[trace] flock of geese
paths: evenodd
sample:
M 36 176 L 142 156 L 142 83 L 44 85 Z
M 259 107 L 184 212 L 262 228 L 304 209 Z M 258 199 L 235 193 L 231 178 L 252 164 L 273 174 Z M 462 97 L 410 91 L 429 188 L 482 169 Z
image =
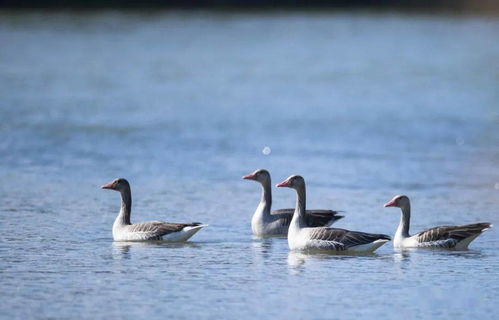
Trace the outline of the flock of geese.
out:
M 271 177 L 268 171 L 264 169 L 259 169 L 250 174 L 243 176 L 243 179 L 258 181 L 262 187 L 261 200 L 251 220 L 252 233 L 258 236 L 287 236 L 289 248 L 293 250 L 321 251 L 351 253 L 371 253 L 392 239 L 387 235 L 362 232 L 329 227 L 332 223 L 344 217 L 332 210 L 306 210 L 306 190 L 304 177 L 297 175 L 291 176 L 277 185 L 277 187 L 286 187 L 296 190 L 296 205 L 294 209 L 281 209 L 272 211 Z M 411 236 L 409 232 L 410 218 L 410 202 L 408 197 L 404 195 L 397 195 L 384 205 L 384 207 L 398 207 L 402 210 L 401 219 L 393 240 L 394 248 L 437 248 L 461 250 L 467 249 L 468 245 L 483 232 L 492 227 L 492 223 L 481 223 L 453 226 L 440 226 L 423 231 Z M 199 223 L 172 223 L 153 221 L 132 224 L 130 219 L 132 202 L 130 185 L 126 179 L 120 178 L 100 187 L 106 189 L 118 191 L 121 195 L 121 208 L 112 228 L 113 237 L 115 241 L 146 241 L 159 240 L 180 242 L 187 240 L 206 225 Z

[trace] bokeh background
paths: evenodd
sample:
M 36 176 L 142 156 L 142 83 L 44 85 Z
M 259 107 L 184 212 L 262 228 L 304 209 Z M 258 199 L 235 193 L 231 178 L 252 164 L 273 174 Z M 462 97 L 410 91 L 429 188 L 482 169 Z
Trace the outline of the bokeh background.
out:
M 307 181 L 309 207 L 344 210 L 346 216 L 337 227 L 392 234 L 398 225 L 399 211 L 381 206 L 395 194 L 404 193 L 411 197 L 413 207 L 412 232 L 440 224 L 455 224 L 485 221 L 498 222 L 499 196 L 499 22 L 494 2 L 438 1 L 421 5 L 317 2 L 314 7 L 294 3 L 264 2 L 141 3 L 46 1 L 0 1 L 0 244 L 0 310 L 9 319 L 42 318 L 61 319 L 74 318 L 274 319 L 391 318 L 494 319 L 498 309 L 499 236 L 495 228 L 478 238 L 467 252 L 395 251 L 389 242 L 372 256 L 354 257 L 289 253 L 286 239 L 257 239 L 251 237 L 250 218 L 259 200 L 259 186 L 240 177 L 260 167 L 269 169 L 276 183 L 292 174 L 301 173 Z M 119 208 L 119 195 L 98 188 L 118 176 L 131 181 L 134 203 L 131 220 L 200 221 L 210 224 L 185 245 L 112 243 L 111 226 Z M 274 190 L 274 208 L 293 207 L 295 195 L 289 190 Z

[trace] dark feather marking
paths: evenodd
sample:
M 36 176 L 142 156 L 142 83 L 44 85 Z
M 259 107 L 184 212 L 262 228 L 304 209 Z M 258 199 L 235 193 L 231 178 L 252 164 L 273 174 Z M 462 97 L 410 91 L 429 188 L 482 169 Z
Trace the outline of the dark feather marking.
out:
M 157 221 L 147 222 L 134 224 L 129 226 L 129 231 L 139 233 L 145 233 L 149 234 L 146 240 L 161 240 L 163 236 L 171 233 L 180 231 L 186 227 L 193 226 L 197 226 L 202 224 L 197 222 L 189 223 L 169 223 Z
M 312 210 L 306 210 L 305 220 L 308 227 L 319 227 L 326 226 L 344 217 L 345 216 L 337 215 L 339 211 L 327 210 L 314 209 Z M 273 215 L 282 215 L 282 218 L 278 219 L 280 220 L 282 219 L 283 226 L 285 222 L 288 226 L 289 225 L 293 215 L 295 209 L 290 208 L 288 209 L 282 209 L 274 210 L 270 213 Z
M 452 247 L 456 245 L 459 242 L 469 237 L 482 233 L 484 229 L 490 228 L 492 224 L 488 223 L 476 223 L 474 224 L 463 225 L 457 226 L 445 226 L 435 227 L 419 233 L 416 236 L 419 243 L 442 241 L 442 245 Z M 453 241 L 446 241 L 444 244 L 444 240 L 455 240 Z
M 346 250 L 354 246 L 371 243 L 377 240 L 392 240 L 389 236 L 381 234 L 376 234 L 360 232 L 345 230 L 346 229 L 330 228 L 317 228 L 312 232 L 310 240 L 330 241 L 338 243 L 342 245 L 342 250 Z

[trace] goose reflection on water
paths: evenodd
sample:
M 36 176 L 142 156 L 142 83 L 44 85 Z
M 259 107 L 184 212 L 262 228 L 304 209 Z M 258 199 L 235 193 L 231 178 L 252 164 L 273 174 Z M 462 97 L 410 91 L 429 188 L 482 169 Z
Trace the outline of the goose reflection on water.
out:
M 148 248 L 167 248 L 169 249 L 190 247 L 193 248 L 198 248 L 202 246 L 198 243 L 189 242 L 175 243 L 166 241 L 116 241 L 112 242 L 113 252 L 113 258 L 118 259 L 131 259 L 131 249 Z
M 381 257 L 379 254 L 375 253 L 335 253 L 324 251 L 302 251 L 292 250 L 289 251 L 287 260 L 289 268 L 292 273 L 298 273 L 295 271 L 302 271 L 306 263 L 311 261 L 330 260 L 340 260 L 357 259 L 360 257 L 370 257 L 374 258 Z
M 273 242 L 276 240 L 275 237 L 266 237 L 254 236 L 252 237 L 251 248 L 255 259 L 259 259 L 256 261 L 264 262 L 268 261 L 273 258 L 272 257 L 272 248 L 274 244 Z
M 392 259 L 394 268 L 399 275 L 415 268 L 423 267 L 427 267 L 427 261 L 432 261 L 432 264 L 444 266 L 448 265 L 457 264 L 462 265 L 468 263 L 476 263 L 477 260 L 486 260 L 489 256 L 489 255 L 478 250 L 454 251 L 444 250 L 433 248 L 426 248 L 422 249 L 418 248 L 401 248 L 399 249 L 394 249 L 393 254 L 385 257 L 388 259 Z M 455 259 L 455 262 L 450 262 L 449 259 Z M 441 272 L 441 270 L 437 268 L 437 273 Z

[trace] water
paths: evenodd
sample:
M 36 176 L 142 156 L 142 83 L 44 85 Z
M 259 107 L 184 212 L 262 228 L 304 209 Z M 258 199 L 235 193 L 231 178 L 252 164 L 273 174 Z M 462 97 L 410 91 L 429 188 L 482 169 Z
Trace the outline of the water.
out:
M 408 193 L 413 203 L 412 232 L 436 225 L 489 221 L 498 223 L 499 197 L 498 20 L 492 17 L 360 12 L 256 12 L 252 13 L 180 12 L 21 13 L 0 12 L 0 240 L 0 306 L 2 319 L 46 318 L 265 319 L 406 318 L 493 319 L 499 311 L 499 236 L 496 228 L 476 239 L 468 252 L 417 251 L 397 252 L 388 243 L 371 256 L 307 255 L 289 252 L 285 238 L 253 239 L 249 223 L 260 196 L 257 184 L 241 180 L 241 176 L 261 167 L 271 170 L 274 184 L 296 172 L 307 180 L 309 207 L 346 210 L 346 217 L 337 226 L 364 231 L 394 234 L 400 212 L 382 207 L 394 194 Z M 98 187 L 121 175 L 131 182 L 134 201 L 132 221 L 159 219 L 167 221 L 199 221 L 209 224 L 187 244 L 121 244 L 112 242 L 111 227 L 119 206 L 119 194 Z M 293 191 L 273 189 L 275 208 L 294 206 Z

